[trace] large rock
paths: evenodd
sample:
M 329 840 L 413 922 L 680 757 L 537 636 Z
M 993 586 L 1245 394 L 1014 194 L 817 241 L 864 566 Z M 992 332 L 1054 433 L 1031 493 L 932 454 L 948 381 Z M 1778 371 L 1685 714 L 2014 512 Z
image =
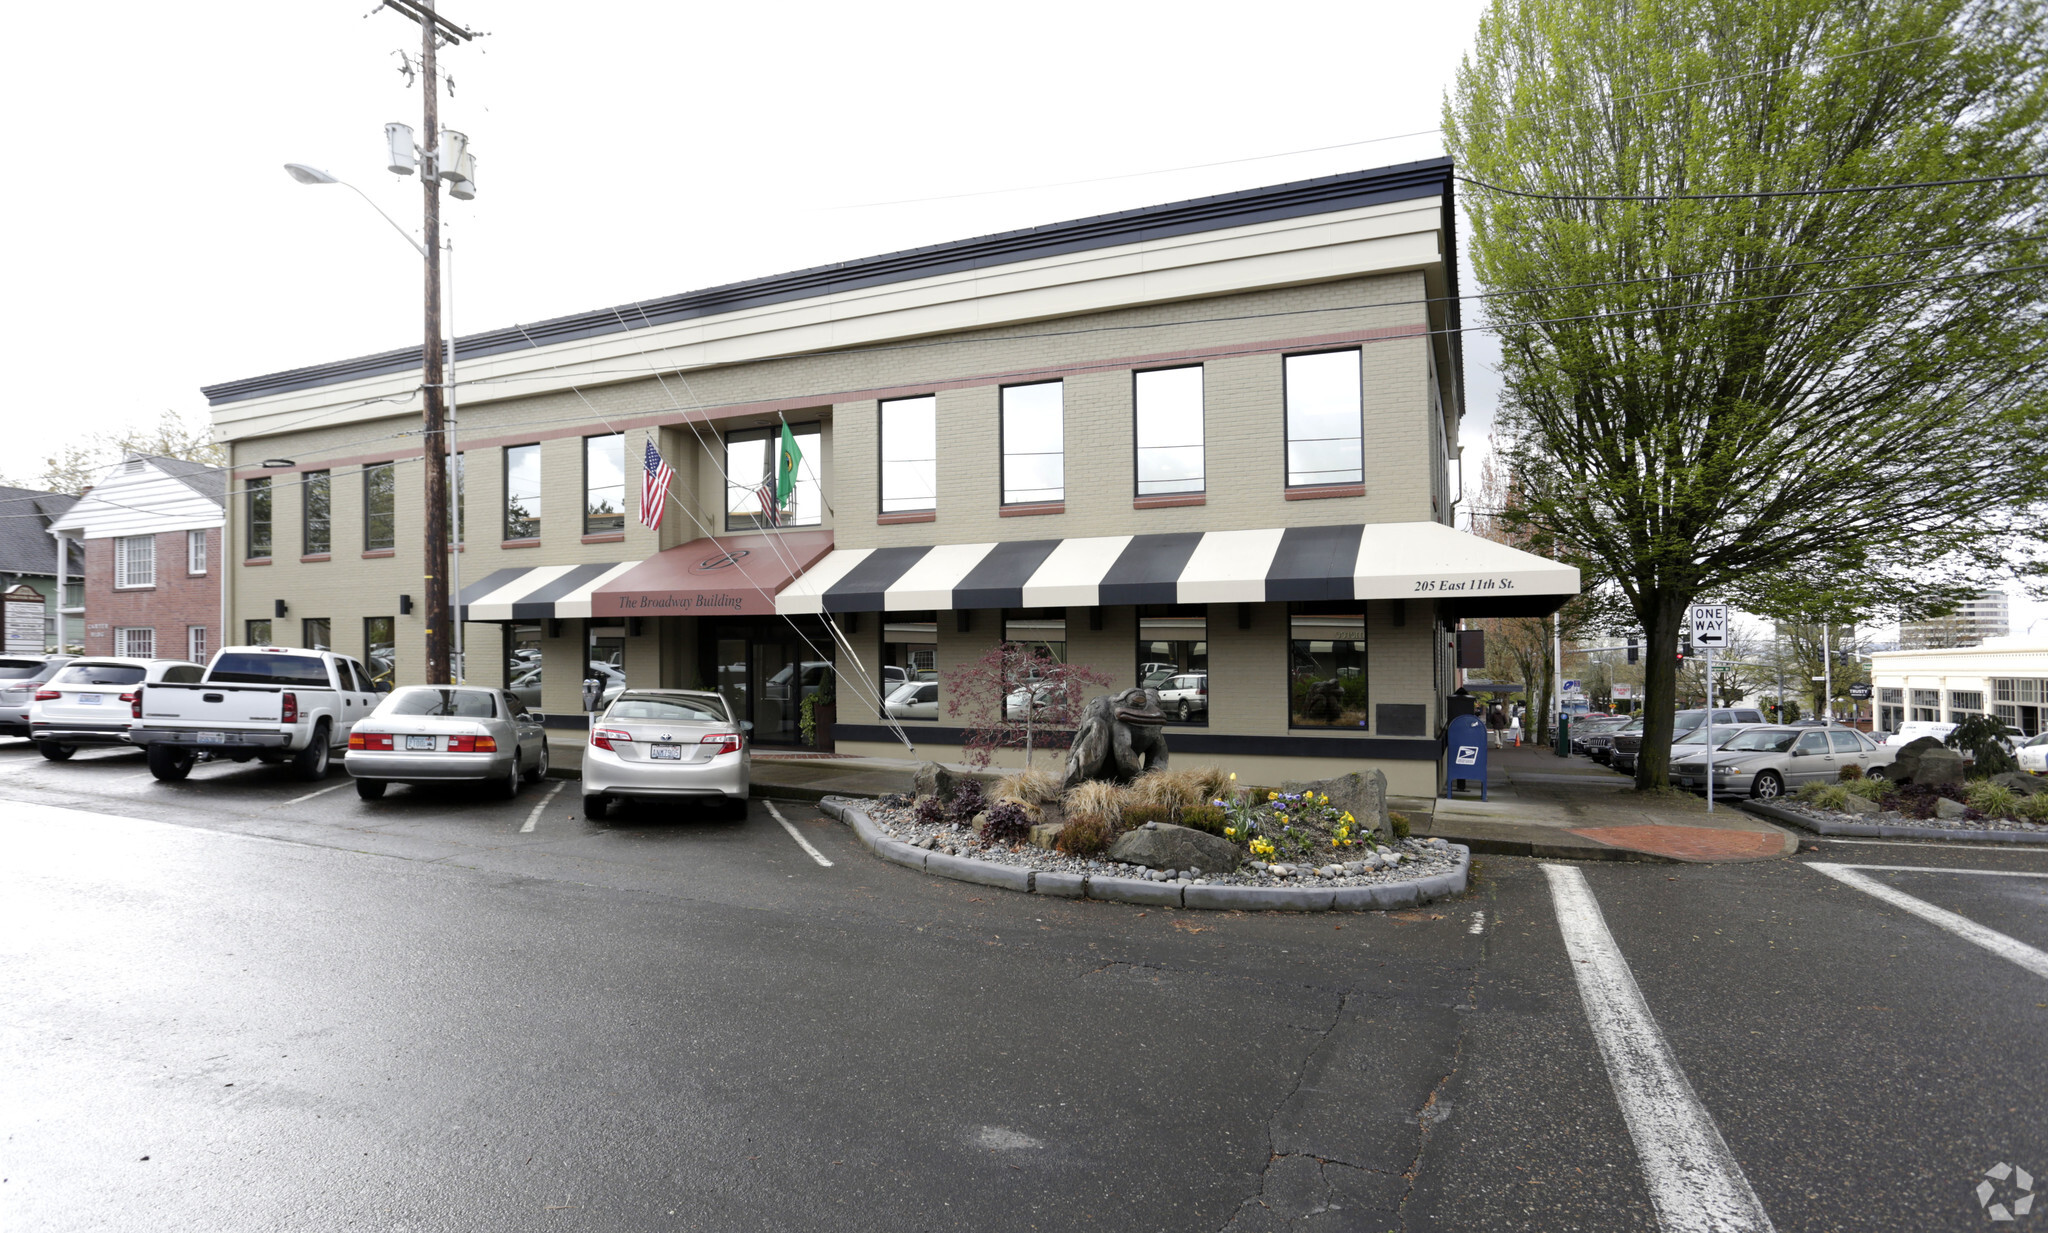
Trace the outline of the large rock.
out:
M 1968 812 L 1968 807 L 1962 803 L 1943 797 L 1936 801 L 1936 817 L 1945 820 L 1962 819 Z
M 1882 806 L 1875 802 L 1852 793 L 1846 798 L 1843 808 L 1844 812 L 1855 814 L 1868 814 L 1882 812 Z
M 1287 782 L 1281 786 L 1284 792 L 1311 792 L 1329 796 L 1332 808 L 1350 812 L 1359 825 L 1371 829 L 1385 844 L 1394 842 L 1387 801 L 1387 781 L 1383 771 L 1376 768 L 1366 773 L 1354 772 L 1334 778 L 1310 782 Z
M 2020 796 L 2027 797 L 2048 793 L 2048 779 L 2024 772 L 2006 772 L 1991 776 L 1991 782 L 2007 788 Z
M 957 790 L 958 776 L 937 762 L 927 762 L 918 767 L 912 778 L 912 794 L 917 797 L 935 796 L 942 801 L 950 802 Z
M 1029 833 L 1029 841 L 1033 846 L 1047 850 L 1053 850 L 1060 832 L 1064 827 L 1064 822 L 1057 823 L 1041 823 L 1031 826 Z
M 1886 771 L 1895 782 L 1918 782 L 1916 775 L 1920 759 L 1928 750 L 1945 748 L 1937 738 L 1922 736 L 1902 746 Z
M 1109 847 L 1109 860 L 1140 865 L 1154 870 L 1198 868 L 1207 873 L 1219 873 L 1234 870 L 1240 861 L 1241 850 L 1230 840 L 1178 825 L 1162 823 L 1153 826 L 1143 826 L 1123 834 Z
M 1961 753 L 1942 747 L 1925 751 L 1919 759 L 1913 777 L 1913 783 L 1921 785 L 1951 785 L 1963 783 L 1967 765 Z

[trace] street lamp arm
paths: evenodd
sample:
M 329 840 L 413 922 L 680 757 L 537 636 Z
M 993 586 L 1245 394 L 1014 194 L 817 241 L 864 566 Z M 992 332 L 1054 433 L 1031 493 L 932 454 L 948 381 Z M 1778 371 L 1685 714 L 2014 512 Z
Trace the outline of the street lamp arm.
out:
M 361 190 L 349 182 L 337 180 L 336 182 L 348 187 L 389 223 L 424 260 L 428 256 L 426 248 Z

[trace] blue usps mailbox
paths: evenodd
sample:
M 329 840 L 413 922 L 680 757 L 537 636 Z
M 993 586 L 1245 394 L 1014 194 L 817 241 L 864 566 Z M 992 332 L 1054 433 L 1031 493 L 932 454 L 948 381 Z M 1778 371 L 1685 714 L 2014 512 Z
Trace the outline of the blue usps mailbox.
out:
M 1483 722 L 1477 715 L 1463 715 L 1453 719 L 1448 727 L 1447 739 L 1444 796 L 1449 797 L 1457 783 L 1464 780 L 1478 780 L 1483 801 L 1487 799 L 1486 730 Z

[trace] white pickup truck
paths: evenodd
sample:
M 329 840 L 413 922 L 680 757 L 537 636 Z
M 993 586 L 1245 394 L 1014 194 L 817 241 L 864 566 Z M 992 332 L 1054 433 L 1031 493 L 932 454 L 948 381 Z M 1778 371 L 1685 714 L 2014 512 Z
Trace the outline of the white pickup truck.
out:
M 297 776 L 310 781 L 325 777 L 333 754 L 346 748 L 352 726 L 378 706 L 383 694 L 359 661 L 332 652 L 267 646 L 223 647 L 198 683 L 152 683 L 140 687 L 129 732 L 130 743 L 146 747 L 149 769 L 158 780 L 174 781 L 186 778 L 200 753 L 236 761 L 290 762 Z

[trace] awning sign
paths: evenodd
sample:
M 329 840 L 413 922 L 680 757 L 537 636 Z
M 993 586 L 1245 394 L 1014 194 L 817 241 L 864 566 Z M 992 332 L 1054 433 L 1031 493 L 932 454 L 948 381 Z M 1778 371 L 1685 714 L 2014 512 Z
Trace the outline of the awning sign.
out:
M 1729 607 L 1724 604 L 1696 604 L 1690 606 L 1690 617 L 1692 638 L 1696 646 L 1720 648 L 1727 645 L 1729 618 Z
M 0 596 L 0 601 L 4 601 L 4 628 L 5 648 L 8 653 L 40 653 L 46 649 L 46 610 L 44 597 L 27 585 L 18 585 Z

